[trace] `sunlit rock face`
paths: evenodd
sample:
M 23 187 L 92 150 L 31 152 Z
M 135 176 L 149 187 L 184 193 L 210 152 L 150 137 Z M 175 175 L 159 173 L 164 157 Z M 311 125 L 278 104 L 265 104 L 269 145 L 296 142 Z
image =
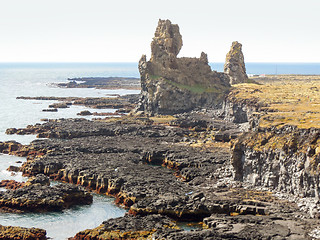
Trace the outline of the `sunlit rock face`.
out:
M 242 51 L 242 44 L 237 42 L 238 41 L 234 41 L 232 44 L 231 48 L 226 57 L 226 59 L 224 67 L 224 72 L 229 75 L 230 79 L 230 84 L 235 84 L 248 82 L 248 77 L 246 73 L 244 58 Z
M 168 20 L 159 20 L 151 46 L 151 57 L 149 62 L 144 54 L 139 61 L 139 70 L 141 78 L 141 85 L 142 89 L 140 101 L 135 111 L 143 111 L 147 114 L 172 114 L 184 112 L 200 108 L 214 108 L 220 105 L 230 86 L 230 80 L 228 74 L 212 71 L 208 63 L 207 54 L 202 52 L 199 58 L 178 58 L 177 56 L 181 49 L 183 44 L 178 25 L 172 23 Z

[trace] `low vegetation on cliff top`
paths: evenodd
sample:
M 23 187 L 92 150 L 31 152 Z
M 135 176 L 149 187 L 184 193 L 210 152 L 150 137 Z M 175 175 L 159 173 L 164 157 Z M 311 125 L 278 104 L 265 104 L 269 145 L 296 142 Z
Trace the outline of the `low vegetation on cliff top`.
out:
M 286 125 L 292 125 L 302 129 L 314 127 L 320 129 L 320 96 L 319 92 L 320 88 L 320 76 L 278 75 L 280 76 L 268 76 L 265 78 L 258 78 L 253 80 L 263 84 L 249 84 L 247 83 L 234 85 L 232 93 L 235 98 L 240 101 L 244 100 L 258 103 L 261 107 L 260 115 L 261 113 L 260 127 L 270 127 L 274 126 L 278 127 L 282 127 Z

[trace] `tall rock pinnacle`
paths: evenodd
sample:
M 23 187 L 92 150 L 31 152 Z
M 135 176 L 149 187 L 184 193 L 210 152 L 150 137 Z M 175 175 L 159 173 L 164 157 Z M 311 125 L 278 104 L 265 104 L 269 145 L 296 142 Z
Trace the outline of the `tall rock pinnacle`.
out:
M 155 32 L 153 40 L 151 44 L 151 61 L 155 61 L 160 60 L 164 58 L 176 58 L 181 49 L 182 45 L 182 37 L 179 31 L 179 26 L 175 24 L 171 24 L 170 20 L 161 20 L 159 19 L 158 25 Z
M 182 46 L 182 37 L 179 30 L 179 26 L 170 22 L 169 20 L 159 20 L 151 46 L 151 57 L 149 62 L 144 54 L 139 62 L 139 70 L 141 78 L 141 89 L 140 101 L 135 111 L 142 111 L 147 114 L 172 114 L 190 111 L 194 109 L 211 108 L 215 107 L 219 105 L 230 88 L 230 80 L 228 75 L 224 73 L 220 73 L 211 70 L 211 68 L 208 64 L 207 54 L 202 52 L 200 58 L 176 58 Z
M 226 57 L 226 59 L 224 67 L 224 72 L 230 76 L 230 84 L 236 84 L 241 83 L 248 82 L 248 77 L 246 73 L 246 70 L 244 61 L 244 57 L 242 51 L 242 44 L 241 44 L 236 41 L 235 40 L 232 44 L 231 48 Z

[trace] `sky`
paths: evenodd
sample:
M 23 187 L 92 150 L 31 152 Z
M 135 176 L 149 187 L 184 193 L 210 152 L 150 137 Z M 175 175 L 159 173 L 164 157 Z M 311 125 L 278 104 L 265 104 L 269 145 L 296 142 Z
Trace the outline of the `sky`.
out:
M 178 57 L 199 57 L 202 51 L 207 53 L 210 62 L 224 62 L 226 55 L 230 48 L 232 41 L 242 42 L 245 62 L 320 62 L 320 0 L 195 0 L 161 0 L 157 1 L 147 0 L 17 0 L 0 0 L 0 62 L 137 62 L 143 53 L 150 57 L 150 45 L 159 19 L 170 19 L 172 23 L 179 25 L 183 41 L 183 46 Z

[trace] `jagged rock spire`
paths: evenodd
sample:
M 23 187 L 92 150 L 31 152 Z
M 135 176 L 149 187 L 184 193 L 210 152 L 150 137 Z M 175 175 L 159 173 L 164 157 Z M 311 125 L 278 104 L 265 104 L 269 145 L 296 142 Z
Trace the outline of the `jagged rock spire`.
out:
M 212 71 L 208 63 L 208 58 L 206 53 L 202 52 L 200 58 L 177 57 L 182 47 L 182 37 L 179 30 L 179 26 L 170 22 L 170 20 L 159 20 L 151 46 L 151 57 L 149 62 L 144 54 L 139 61 L 139 68 L 141 83 L 141 93 L 139 103 L 134 112 L 143 112 L 150 115 L 157 114 L 173 114 L 190 111 L 195 109 L 212 108 L 219 106 L 230 88 L 229 79 L 228 74 Z
M 166 59 L 171 58 L 176 58 L 181 49 L 182 45 L 183 45 L 182 41 L 182 37 L 179 30 L 179 26 L 176 24 L 172 24 L 170 20 L 163 20 L 159 19 L 158 25 L 155 32 L 153 40 L 151 44 L 151 61 L 155 61 L 160 60 L 164 58 Z
M 234 41 L 232 44 L 231 48 L 226 57 L 226 59 L 224 67 L 224 72 L 230 76 L 230 84 L 234 84 L 248 82 L 248 77 L 246 73 L 246 70 L 244 61 L 244 57 L 242 51 L 242 44 L 237 42 L 238 41 Z

